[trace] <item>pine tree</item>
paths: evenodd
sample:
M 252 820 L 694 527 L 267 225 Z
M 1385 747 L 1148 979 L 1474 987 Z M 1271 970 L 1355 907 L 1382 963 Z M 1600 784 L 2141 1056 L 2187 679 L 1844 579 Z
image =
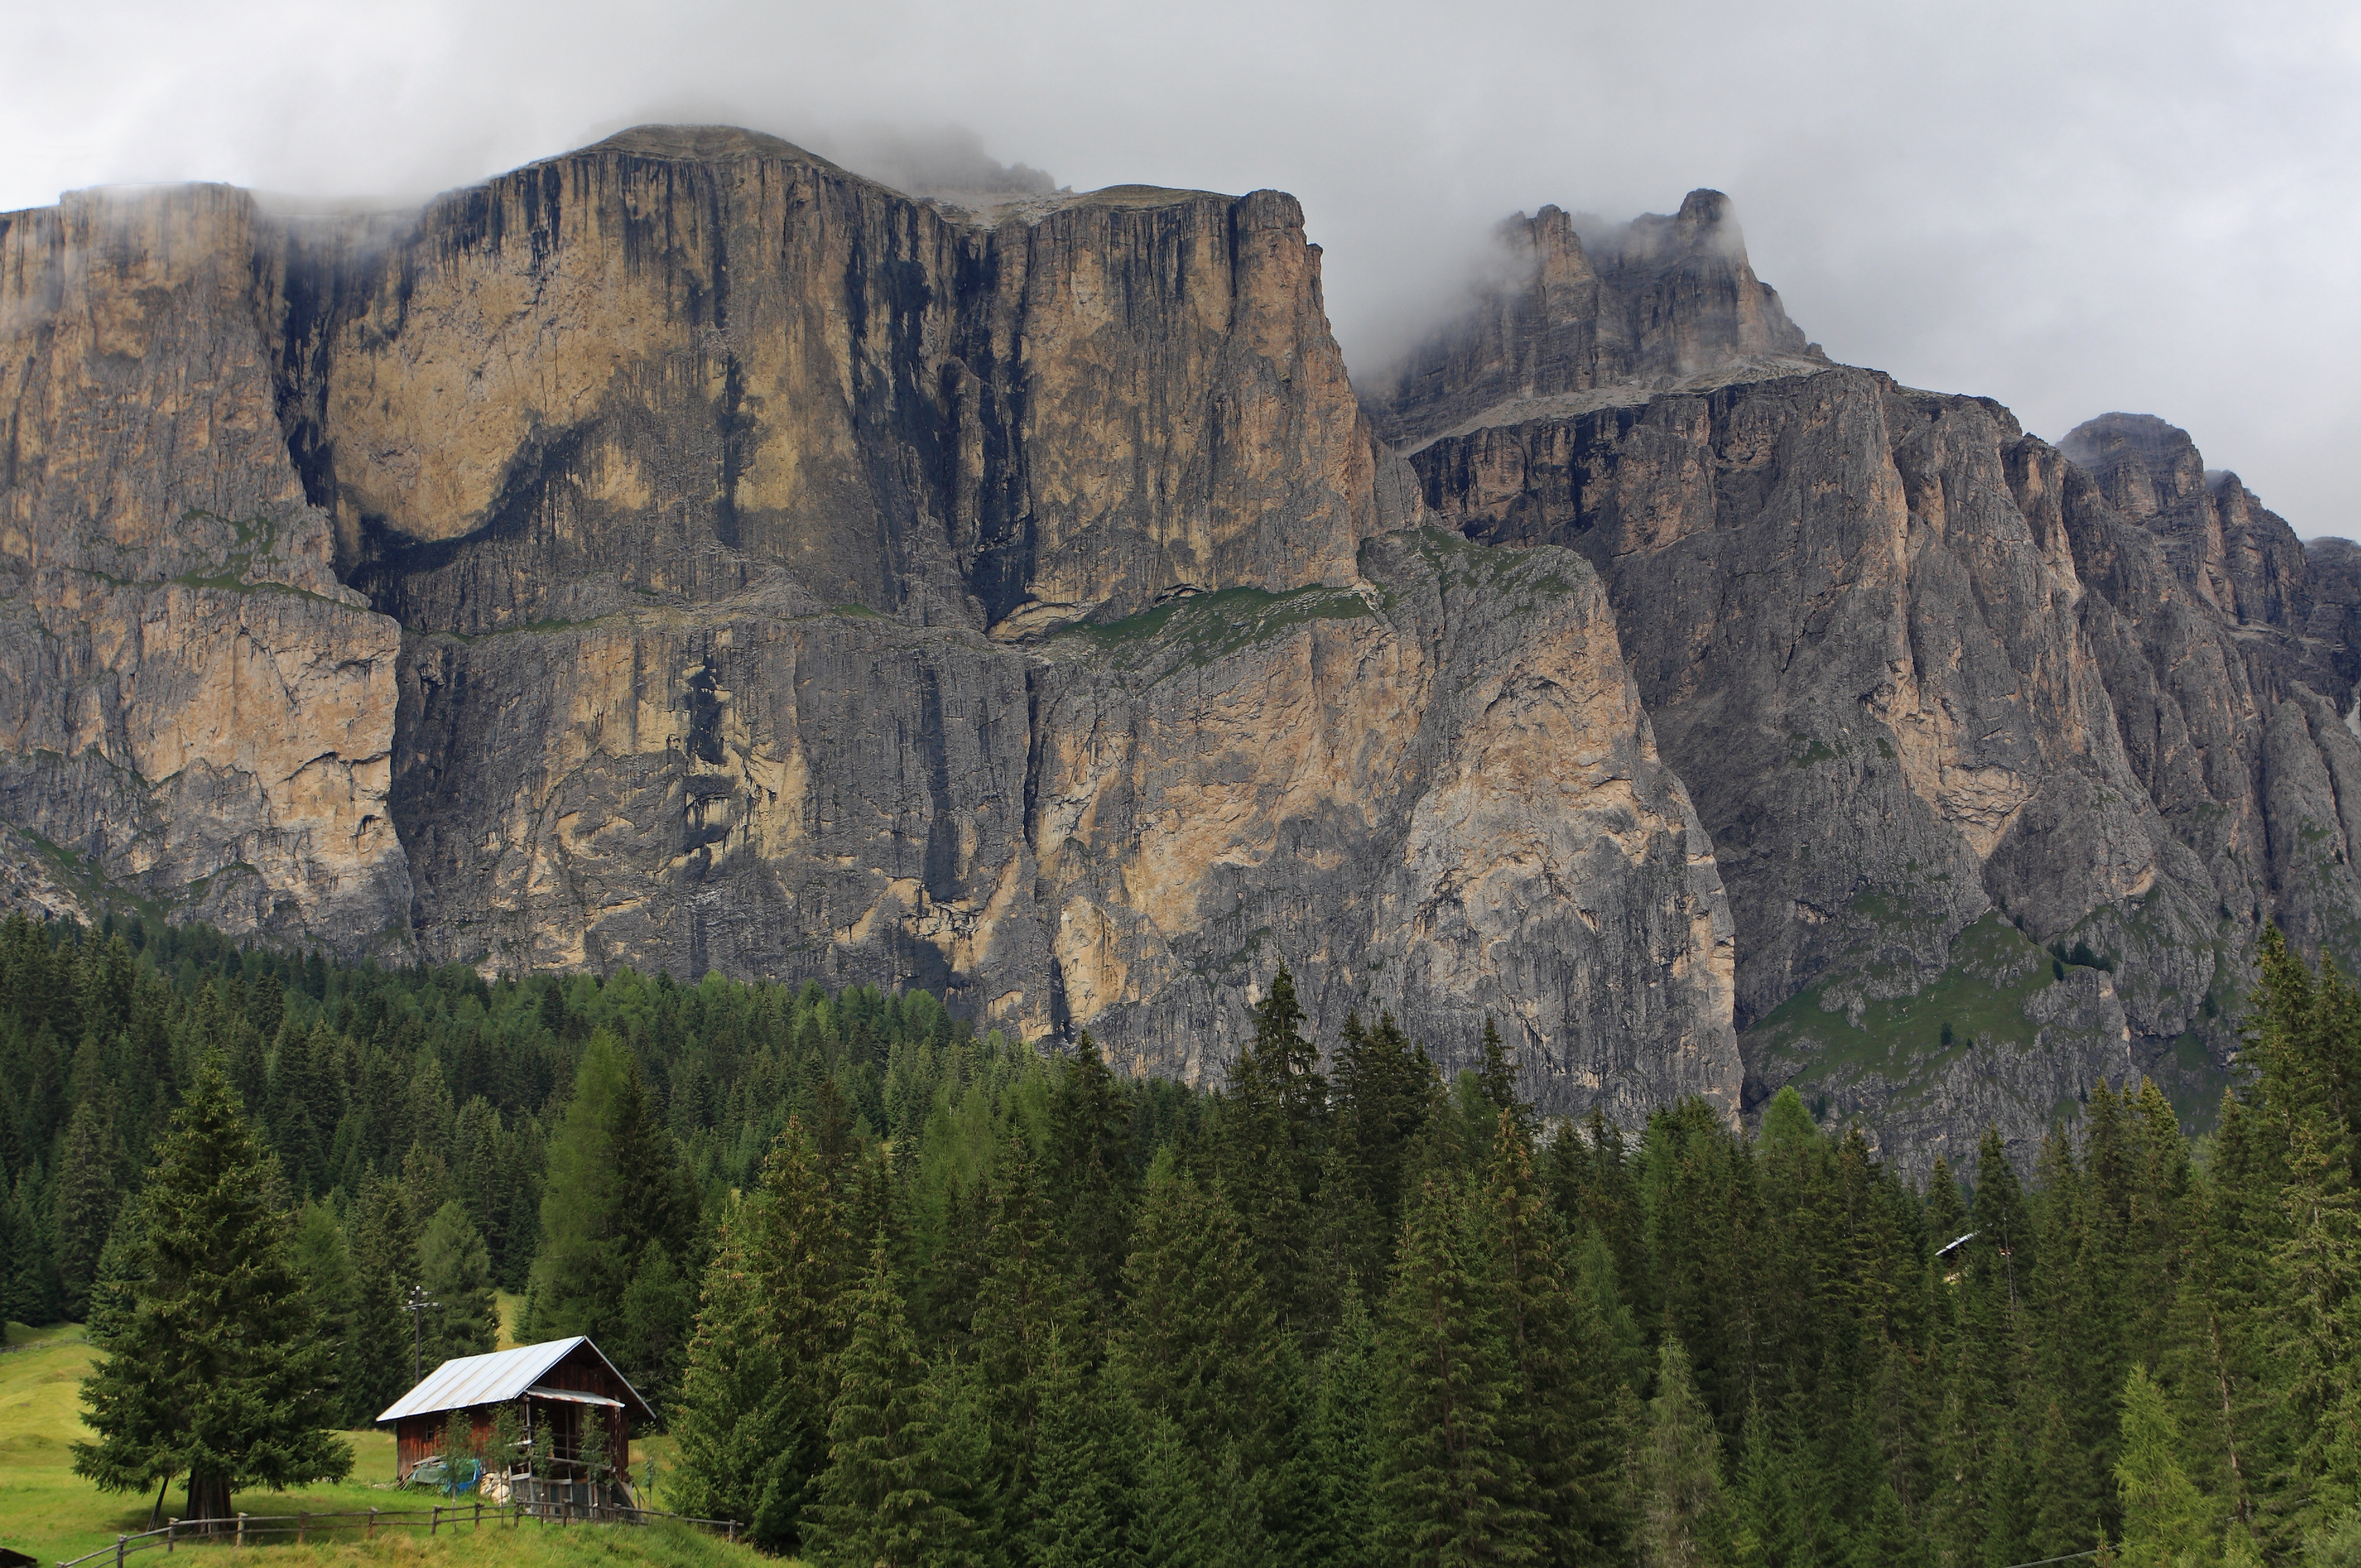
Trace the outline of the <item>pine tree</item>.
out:
M 1499 1284 L 1469 1216 L 1470 1202 L 1444 1177 L 1430 1177 L 1406 1216 L 1396 1276 L 1380 1335 L 1378 1530 L 1388 1560 L 1406 1565 L 1540 1561 L 1544 1521 L 1530 1502 L 1531 1478 L 1505 1428 L 1510 1403 L 1519 1394 L 1513 1353 L 1499 1316 Z
M 74 1444 L 75 1470 L 108 1491 L 135 1491 L 178 1474 L 187 1475 L 191 1518 L 227 1518 L 235 1487 L 261 1484 L 278 1487 L 345 1475 L 352 1466 L 351 1450 L 329 1431 L 335 1349 L 320 1334 L 316 1309 L 295 1265 L 280 1174 L 251 1130 L 218 1057 L 206 1056 L 144 1186 L 144 1286 L 129 1323 L 111 1336 L 109 1352 L 82 1388 L 98 1442 Z
M 945 1478 L 941 1474 L 926 1371 L 908 1330 L 901 1294 L 891 1275 L 882 1237 L 850 1302 L 852 1333 L 833 1368 L 836 1388 L 829 1419 L 829 1460 L 806 1535 L 812 1559 L 829 1568 L 925 1568 L 972 1563 L 970 1521 L 941 1499 Z
M 1635 1481 L 1642 1502 L 1638 1529 L 1641 1562 L 1648 1568 L 1707 1568 L 1719 1562 L 1725 1503 L 1721 1485 L 1719 1439 L 1691 1378 L 1687 1354 L 1678 1339 L 1668 1335 L 1659 1352 L 1657 1393 L 1650 1405 L 1645 1436 L 1638 1453 Z
M 455 1199 L 443 1204 L 430 1219 L 418 1244 L 418 1278 L 437 1305 L 429 1317 L 424 1360 L 430 1367 L 450 1358 L 485 1354 L 497 1348 L 499 1326 L 487 1250 L 464 1205 Z

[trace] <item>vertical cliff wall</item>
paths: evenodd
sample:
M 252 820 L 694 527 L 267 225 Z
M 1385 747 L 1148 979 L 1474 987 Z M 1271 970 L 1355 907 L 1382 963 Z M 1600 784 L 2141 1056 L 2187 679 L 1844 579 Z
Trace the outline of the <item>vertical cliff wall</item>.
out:
M 13 835 L 5 857 L 36 880 L 158 899 L 230 928 L 354 947 L 401 938 L 412 890 L 387 804 L 393 740 L 399 629 L 335 579 L 325 519 L 306 504 L 277 418 L 270 227 L 243 192 L 197 187 L 135 194 L 82 193 L 54 209 L 0 217 L 0 402 L 8 433 L 0 475 L 0 807 Z
M 82 208 L 11 218 L 14 337 L 8 543 L 20 619 L 1 813 L 27 831 L 0 866 L 15 898 L 142 895 L 229 925 L 509 969 L 639 967 L 931 986 L 985 1022 L 1040 1036 L 1089 1028 L 1141 1070 L 1217 1073 L 1280 963 L 1296 970 L 1325 1039 L 1355 1011 L 1393 1010 L 1445 1058 L 1464 1057 L 1493 1013 L 1546 1104 L 1626 1113 L 1693 1091 L 1737 1111 L 1730 917 L 1701 825 L 1655 745 L 1598 576 L 1565 552 L 1490 553 L 1448 536 L 1382 532 L 1416 510 L 1397 459 L 1385 475 L 1321 308 L 1318 259 L 1291 198 L 1140 189 L 1027 195 L 989 212 L 914 201 L 768 137 L 648 126 L 396 215 L 270 215 L 228 191 L 106 198 L 129 273 L 83 299 L 52 233 Z

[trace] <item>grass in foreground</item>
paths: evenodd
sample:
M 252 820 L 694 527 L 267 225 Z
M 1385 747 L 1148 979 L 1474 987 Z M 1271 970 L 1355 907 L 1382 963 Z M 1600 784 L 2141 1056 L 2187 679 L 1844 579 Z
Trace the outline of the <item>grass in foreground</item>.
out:
M 0 1365 L 0 1543 L 50 1564 L 112 1545 L 116 1536 L 148 1530 L 155 1493 L 135 1498 L 104 1493 L 71 1472 L 71 1443 L 91 1437 L 82 1421 L 79 1386 L 96 1356 L 78 1325 L 36 1330 L 9 1322 Z M 644 1563 L 708 1568 L 750 1563 L 751 1552 L 682 1527 L 552 1527 L 526 1526 L 448 1529 L 430 1541 L 423 1530 L 383 1529 L 375 1541 L 338 1536 L 298 1549 L 291 1541 L 271 1543 L 273 1554 L 296 1563 L 312 1559 L 397 1563 L 424 1568 L 444 1563 L 506 1568 L 600 1568 Z M 430 1494 L 391 1489 L 395 1456 L 390 1432 L 367 1431 L 344 1433 L 356 1453 L 352 1477 L 340 1484 L 237 1495 L 234 1507 L 253 1515 L 428 1508 L 437 1500 Z M 672 1442 L 653 1435 L 632 1440 L 633 1473 L 643 1477 L 651 1459 L 662 1473 L 670 1469 Z M 168 1492 L 157 1520 L 186 1511 L 186 1491 L 177 1485 Z M 659 1485 L 652 1506 L 666 1506 Z

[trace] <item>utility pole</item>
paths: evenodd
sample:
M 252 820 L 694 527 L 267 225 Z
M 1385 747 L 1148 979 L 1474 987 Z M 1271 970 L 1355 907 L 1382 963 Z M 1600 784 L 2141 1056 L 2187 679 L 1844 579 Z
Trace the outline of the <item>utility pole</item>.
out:
M 423 1378 L 423 1316 L 426 1310 L 439 1309 L 440 1303 L 434 1300 L 422 1285 L 412 1285 L 404 1306 L 413 1319 L 413 1388 Z

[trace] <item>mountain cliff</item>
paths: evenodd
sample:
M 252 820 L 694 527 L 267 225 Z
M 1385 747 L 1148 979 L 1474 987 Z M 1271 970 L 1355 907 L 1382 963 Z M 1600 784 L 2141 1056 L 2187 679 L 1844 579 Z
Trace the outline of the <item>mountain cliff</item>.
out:
M 20 885 L 152 900 L 248 931 L 513 969 L 621 965 L 932 986 L 983 1022 L 1040 1036 L 1091 1028 L 1141 1070 L 1218 1070 L 1282 962 L 1331 1038 L 1352 1010 L 1393 1009 L 1446 1056 L 1468 1052 L 1488 1012 L 1513 1036 L 1533 1092 L 1569 1109 L 1602 1100 L 1625 1114 L 1692 1091 L 1738 1108 L 1728 905 L 1686 790 L 1660 761 L 1597 576 L 1561 551 L 1511 559 L 1412 531 L 1345 374 L 1293 200 L 1132 187 L 1027 196 L 986 211 L 912 199 L 771 137 L 711 128 L 645 127 L 393 216 L 276 214 L 222 189 L 90 197 L 9 220 L 10 614 L 77 624 L 91 595 L 129 595 L 145 641 L 12 638 L 11 821 Z M 275 845 L 302 828 L 344 852 L 383 842 L 367 908 Z M 93 340 L 166 317 L 181 348 Z M 306 769 L 357 780 L 329 819 Z M 368 698 L 349 714 L 304 683 L 332 676 Z M 126 441 L 170 414 L 211 424 Z M 52 232 L 103 212 L 106 235 Z
M 1732 332 L 1685 381 L 1598 386 L 1580 397 L 1509 397 L 1473 415 L 1434 414 L 1407 454 L 1431 518 L 1486 544 L 1575 549 L 1600 571 L 1665 759 L 1688 786 L 1714 846 L 1737 928 L 1736 1005 L 1752 1104 L 1792 1082 L 1826 1115 L 1861 1114 L 1924 1162 L 1998 1123 L 2022 1150 L 2093 1080 L 2148 1072 L 2202 1120 L 2235 1043 L 2227 1014 L 2246 991 L 2260 922 L 2275 918 L 2306 947 L 2361 957 L 2343 786 L 2356 760 L 2347 571 L 2313 570 L 2291 530 L 2229 476 L 2208 476 L 2188 435 L 2149 416 L 2105 415 L 2050 448 L 1990 400 L 1916 391 L 1872 371 L 1763 357 Z M 1536 320 L 1501 339 L 1505 359 L 1575 329 Z M 1488 301 L 1437 343 L 1465 342 L 1498 320 Z M 1390 424 L 1415 433 L 1417 409 L 1394 409 Z
M 1547 207 L 1502 226 L 1499 261 L 1456 318 L 1386 374 L 1349 383 L 1294 200 L 1136 187 L 919 200 L 751 131 L 649 126 L 397 214 L 296 214 L 220 186 L 86 194 L 0 220 L 0 897 L 60 914 L 125 900 L 271 938 L 518 971 L 550 967 L 928 985 L 985 1025 L 1062 1039 L 1088 1028 L 1135 1070 L 1216 1075 L 1284 962 L 1323 1035 L 1385 1008 L 1453 1062 L 1494 1016 L 1544 1106 L 1631 1116 L 1693 1091 L 1733 1113 L 1793 1082 L 1825 1117 L 1861 1117 L 1915 1166 L 1999 1123 L 2021 1151 L 2094 1080 L 2150 1072 L 2197 1118 L 2221 1080 L 2262 921 L 2340 955 L 2361 954 L 2361 742 L 2352 727 L 2361 551 L 2295 534 L 2161 420 L 2107 414 L 2050 447 L 1990 400 L 1924 392 L 1827 360 L 1753 272 L 1725 196 L 1613 226 Z

